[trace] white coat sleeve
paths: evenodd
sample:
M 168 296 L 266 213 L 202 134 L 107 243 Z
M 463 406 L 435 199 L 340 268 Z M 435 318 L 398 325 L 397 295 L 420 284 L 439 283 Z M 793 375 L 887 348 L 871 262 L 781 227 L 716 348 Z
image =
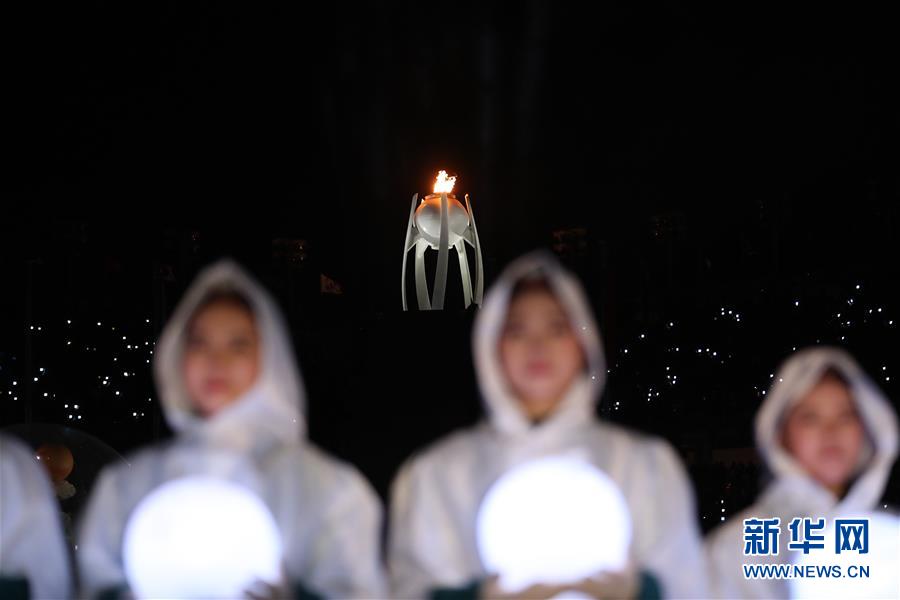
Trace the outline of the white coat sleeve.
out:
M 355 469 L 344 465 L 340 470 L 332 497 L 327 499 L 324 511 L 313 530 L 309 556 L 300 583 L 310 591 L 331 598 L 384 598 L 388 592 L 380 550 L 381 542 L 382 509 L 379 500 L 369 485 Z
M 429 468 L 414 459 L 403 467 L 392 485 L 388 545 L 388 564 L 393 596 L 401 599 L 426 598 L 432 590 L 439 588 L 459 588 L 472 584 L 478 574 L 468 569 L 458 531 L 439 485 L 428 474 Z
M 765 516 L 772 513 L 757 504 L 747 510 L 738 514 L 708 535 L 705 545 L 709 575 L 710 597 L 729 600 L 735 598 L 771 600 L 790 597 L 789 581 L 784 579 L 748 579 L 744 577 L 743 564 L 767 564 L 787 562 L 784 554 L 767 556 L 744 556 L 743 551 L 744 546 L 743 523 L 744 518 Z
M 63 534 L 59 507 L 47 476 L 25 448 L 6 440 L 0 440 L 0 575 L 11 577 L 24 577 L 28 580 L 32 598 L 65 599 L 72 595 L 72 580 L 67 549 Z
M 715 598 L 732 598 L 745 596 L 741 583 L 737 576 L 742 576 L 741 565 L 743 556 L 742 551 L 741 539 L 733 533 L 735 522 L 730 522 L 711 533 L 707 538 L 705 545 L 709 575 L 710 597 Z
M 120 481 L 115 467 L 107 467 L 98 476 L 88 504 L 82 517 L 79 528 L 76 558 L 80 578 L 81 596 L 90 599 L 96 598 L 99 594 L 113 590 L 127 590 L 127 585 L 122 556 L 122 544 L 123 532 L 127 515 L 121 505 L 119 488 L 124 484 Z
M 636 528 L 642 528 L 647 534 L 642 550 L 643 556 L 636 557 L 642 569 L 650 572 L 660 582 L 663 598 L 706 599 L 708 592 L 706 562 L 695 507 L 693 492 L 687 475 L 678 456 L 668 443 L 658 440 L 650 447 L 650 466 L 652 475 L 641 514 L 634 515 Z

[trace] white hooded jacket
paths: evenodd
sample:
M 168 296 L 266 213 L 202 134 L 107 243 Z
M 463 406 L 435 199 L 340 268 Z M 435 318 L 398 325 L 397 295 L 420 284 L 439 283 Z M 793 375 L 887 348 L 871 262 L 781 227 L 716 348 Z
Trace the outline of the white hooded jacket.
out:
M 177 435 L 172 441 L 140 451 L 127 465 L 118 465 L 102 471 L 80 527 L 78 561 L 83 591 L 90 598 L 107 589 L 121 589 L 126 584 L 121 551 L 124 527 L 137 503 L 160 484 L 185 475 L 213 475 L 239 482 L 256 491 L 272 512 L 281 533 L 287 579 L 328 597 L 375 597 L 383 595 L 386 587 L 379 552 L 381 511 L 377 498 L 366 480 L 351 466 L 326 455 L 305 439 L 304 393 L 286 327 L 275 302 L 263 288 L 235 263 L 225 259 L 204 270 L 190 287 L 165 328 L 155 349 L 154 372 L 166 419 Z M 233 290 L 250 300 L 261 341 L 261 372 L 253 388 L 243 397 L 208 420 L 200 418 L 191 410 L 183 379 L 181 363 L 189 320 L 198 306 L 211 292 Z
M 67 546 L 64 539 L 59 506 L 56 500 L 48 477 L 29 450 L 22 444 L 11 438 L 0 435 L 0 577 L 24 577 L 29 581 L 31 598 L 45 598 L 64 599 L 72 596 L 72 583 Z
M 475 526 L 480 503 L 493 482 L 512 467 L 530 459 L 573 451 L 586 454 L 590 462 L 610 476 L 620 487 L 632 515 L 634 534 L 631 553 L 638 567 L 656 576 L 666 597 L 696 598 L 705 595 L 703 556 L 692 493 L 679 458 L 667 442 L 596 420 L 594 411 L 606 379 L 606 368 L 599 332 L 581 285 L 550 255 L 538 252 L 521 257 L 507 268 L 489 292 L 475 322 L 473 337 L 474 360 L 488 419 L 471 428 L 452 434 L 409 459 L 399 472 L 392 487 L 388 560 L 394 595 L 400 598 L 422 598 L 435 588 L 458 588 L 488 577 L 478 555 Z M 514 285 L 522 279 L 537 276 L 545 278 L 563 305 L 587 355 L 588 369 L 572 386 L 553 414 L 540 424 L 532 425 L 508 387 L 498 357 L 498 343 Z
M 897 419 L 887 399 L 848 353 L 837 348 L 817 347 L 798 352 L 786 361 L 775 376 L 775 381 L 756 417 L 755 431 L 757 446 L 774 478 L 754 505 L 729 520 L 711 533 L 706 542 L 712 590 L 718 598 L 787 598 L 789 593 L 786 579 L 745 579 L 742 564 L 790 563 L 792 553 L 787 550 L 787 526 L 794 517 L 826 518 L 830 522 L 833 517 L 868 512 L 876 509 L 897 454 L 898 440 Z M 850 384 L 851 392 L 868 436 L 860 461 L 859 471 L 847 493 L 840 499 L 809 476 L 781 444 L 781 430 L 788 410 L 815 385 L 829 369 L 836 369 Z M 778 554 L 773 556 L 744 556 L 743 519 L 780 517 L 782 532 Z

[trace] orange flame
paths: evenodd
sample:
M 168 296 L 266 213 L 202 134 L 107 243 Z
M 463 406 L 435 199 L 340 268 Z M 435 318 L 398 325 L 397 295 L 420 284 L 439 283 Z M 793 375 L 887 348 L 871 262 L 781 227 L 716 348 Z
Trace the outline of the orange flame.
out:
M 437 176 L 434 186 L 433 191 L 434 194 L 443 193 L 451 193 L 457 178 L 456 176 L 448 177 L 447 172 L 442 169 Z

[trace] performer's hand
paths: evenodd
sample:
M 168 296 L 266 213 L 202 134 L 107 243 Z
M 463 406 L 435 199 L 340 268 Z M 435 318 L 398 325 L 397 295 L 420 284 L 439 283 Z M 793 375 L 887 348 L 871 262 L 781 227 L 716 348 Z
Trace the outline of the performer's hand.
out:
M 524 589 L 512 593 L 502 590 L 499 585 L 499 576 L 492 576 L 483 583 L 479 591 L 479 597 L 483 600 L 548 600 L 561 593 L 571 588 L 571 586 L 560 585 L 534 584 Z
M 583 580 L 574 585 L 568 587 L 568 589 L 579 592 L 597 600 L 631 600 L 637 596 L 640 582 L 637 571 L 634 567 L 630 566 L 620 571 L 605 571 Z
M 279 581 L 272 583 L 260 580 L 256 580 L 251 586 L 244 590 L 244 600 L 272 600 L 289 599 L 294 596 L 289 584 L 285 569 L 282 566 L 281 575 Z
M 274 584 L 258 580 L 244 591 L 244 600 L 278 600 L 291 598 L 292 595 L 289 589 L 280 584 Z

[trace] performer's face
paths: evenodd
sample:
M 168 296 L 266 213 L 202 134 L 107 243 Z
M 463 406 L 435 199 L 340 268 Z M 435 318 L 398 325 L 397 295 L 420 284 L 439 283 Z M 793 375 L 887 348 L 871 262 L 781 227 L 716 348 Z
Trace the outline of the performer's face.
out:
M 247 309 L 234 302 L 219 301 L 205 307 L 192 318 L 189 328 L 183 363 L 186 387 L 196 412 L 205 417 L 211 417 L 226 406 L 233 403 L 251 388 L 258 376 L 260 367 L 258 334 L 253 316 Z
M 541 420 L 553 411 L 584 366 L 584 357 L 581 347 L 564 310 L 554 295 L 546 288 L 535 288 L 516 295 L 510 305 L 499 346 L 500 359 L 508 382 L 526 414 L 531 420 Z
M 805 470 L 821 484 L 839 495 L 843 493 L 857 465 L 863 447 L 864 429 L 849 389 L 839 378 L 826 375 L 792 408 L 785 422 L 783 432 L 783 444 Z

